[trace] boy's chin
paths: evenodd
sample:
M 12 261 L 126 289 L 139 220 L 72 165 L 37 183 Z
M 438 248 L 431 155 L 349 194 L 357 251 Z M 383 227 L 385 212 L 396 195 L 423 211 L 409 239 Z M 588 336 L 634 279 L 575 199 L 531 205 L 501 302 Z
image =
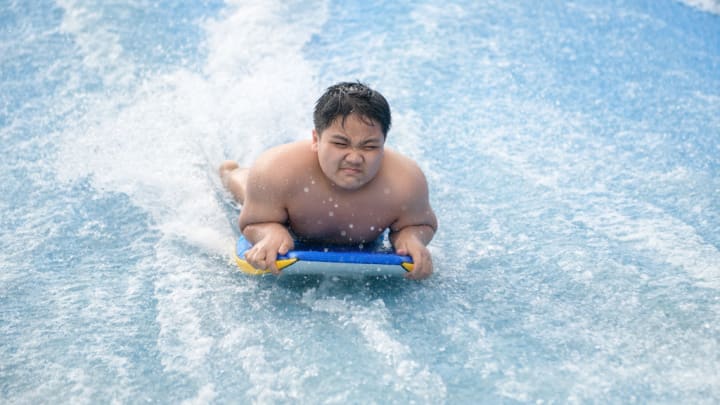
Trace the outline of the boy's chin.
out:
M 346 179 L 333 179 L 333 184 L 338 188 L 347 191 L 354 191 L 359 189 L 363 187 L 367 182 L 359 181 L 350 181 Z

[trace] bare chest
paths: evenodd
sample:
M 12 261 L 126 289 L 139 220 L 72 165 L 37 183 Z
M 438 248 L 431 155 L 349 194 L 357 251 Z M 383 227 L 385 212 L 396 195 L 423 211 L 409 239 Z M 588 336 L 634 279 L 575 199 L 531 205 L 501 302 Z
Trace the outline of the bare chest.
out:
M 373 241 L 397 219 L 397 209 L 390 198 L 382 195 L 377 197 L 372 193 L 361 193 L 351 196 L 341 196 L 325 190 L 306 191 L 301 192 L 287 204 L 291 230 L 299 236 L 312 239 L 319 239 L 333 243 L 347 244 L 364 243 Z

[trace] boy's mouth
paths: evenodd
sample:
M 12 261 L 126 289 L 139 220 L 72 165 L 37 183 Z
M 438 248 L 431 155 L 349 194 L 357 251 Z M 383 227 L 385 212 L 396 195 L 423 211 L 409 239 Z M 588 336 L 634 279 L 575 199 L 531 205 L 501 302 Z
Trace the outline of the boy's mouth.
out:
M 344 166 L 346 167 L 341 167 L 340 170 L 345 173 L 352 174 L 358 174 L 362 172 L 361 168 L 357 167 L 350 167 Z

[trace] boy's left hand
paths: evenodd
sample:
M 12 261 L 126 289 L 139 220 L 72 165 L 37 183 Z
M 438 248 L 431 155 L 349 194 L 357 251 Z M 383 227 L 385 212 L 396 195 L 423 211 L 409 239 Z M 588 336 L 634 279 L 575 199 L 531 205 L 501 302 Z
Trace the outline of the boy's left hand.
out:
M 414 265 L 413 270 L 405 275 L 406 278 L 416 280 L 424 279 L 430 276 L 433 271 L 433 264 L 431 255 L 424 243 L 414 237 L 411 236 L 403 239 L 399 238 L 395 241 L 396 253 L 400 255 L 408 255 L 412 257 Z

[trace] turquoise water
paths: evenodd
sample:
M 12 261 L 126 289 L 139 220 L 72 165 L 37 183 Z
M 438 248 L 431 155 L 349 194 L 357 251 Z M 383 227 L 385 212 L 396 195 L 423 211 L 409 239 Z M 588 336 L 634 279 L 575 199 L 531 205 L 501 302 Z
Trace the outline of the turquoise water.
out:
M 0 1 L 0 390 L 3 403 L 566 403 L 715 403 L 720 401 L 720 23 L 720 3 L 710 0 L 536 2 L 532 1 L 294 2 L 112 2 L 69 0 L 36 3 Z M 215 168 L 226 157 L 248 164 L 269 145 L 310 137 L 312 104 L 325 87 L 338 81 L 359 79 L 371 84 L 390 100 L 395 119 L 387 142 L 417 160 L 426 173 L 441 228 L 430 246 L 437 273 L 428 281 L 315 279 L 290 281 L 243 277 L 232 264 L 238 209 L 219 185 Z

